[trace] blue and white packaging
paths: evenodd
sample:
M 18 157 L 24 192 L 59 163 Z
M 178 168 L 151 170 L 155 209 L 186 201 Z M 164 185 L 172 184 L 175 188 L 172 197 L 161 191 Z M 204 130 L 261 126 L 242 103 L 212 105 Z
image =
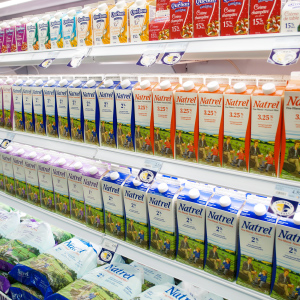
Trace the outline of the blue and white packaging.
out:
M 20 223 L 20 214 L 17 212 L 8 212 L 1 209 L 0 210 L 0 237 L 2 238 L 4 237 L 5 238 L 11 233 L 16 230 Z
M 230 281 L 234 281 L 236 277 L 236 267 L 238 243 L 238 229 L 239 215 L 242 207 L 246 199 L 246 193 L 236 191 L 223 188 L 216 188 L 215 193 L 207 205 L 206 210 L 206 253 L 205 257 L 206 261 L 204 270 L 208 272 Z
M 23 98 L 24 118 L 24 127 L 26 132 L 33 133 L 35 132 L 35 120 L 33 107 L 32 94 L 32 86 L 35 80 L 29 79 L 27 80 L 26 80 L 23 86 L 22 93 Z
M 24 131 L 24 126 L 25 122 L 24 113 L 23 99 L 22 92 L 24 83 L 23 79 L 20 78 L 16 80 L 12 86 L 12 91 L 14 107 L 14 129 L 17 131 Z
M 237 267 L 238 271 L 237 283 L 241 285 L 269 295 L 271 288 L 271 282 L 273 265 L 273 256 L 275 233 L 275 228 L 277 220 L 277 215 L 268 212 L 271 198 L 249 195 L 240 215 L 239 232 L 239 251 Z
M 178 242 L 177 247 L 178 251 L 176 260 L 194 267 L 203 269 L 204 265 L 205 241 L 205 213 L 206 205 L 212 196 L 215 187 L 195 182 L 187 181 L 177 197 L 177 213 L 178 235 Z

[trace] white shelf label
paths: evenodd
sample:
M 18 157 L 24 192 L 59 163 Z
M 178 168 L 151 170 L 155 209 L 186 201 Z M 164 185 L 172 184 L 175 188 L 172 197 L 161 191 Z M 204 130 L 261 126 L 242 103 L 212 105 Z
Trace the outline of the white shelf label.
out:
M 279 197 L 283 197 L 287 199 L 296 201 L 300 202 L 300 186 L 299 188 L 281 184 L 277 184 L 275 188 L 275 196 Z
M 116 242 L 109 240 L 105 238 L 102 245 L 102 248 L 99 255 L 99 259 L 104 262 L 106 263 L 110 263 L 112 260 L 115 254 L 118 247 L 118 245 Z
M 144 166 L 145 168 L 158 172 L 162 169 L 163 163 L 163 162 L 158 161 L 151 159 L 145 159 Z

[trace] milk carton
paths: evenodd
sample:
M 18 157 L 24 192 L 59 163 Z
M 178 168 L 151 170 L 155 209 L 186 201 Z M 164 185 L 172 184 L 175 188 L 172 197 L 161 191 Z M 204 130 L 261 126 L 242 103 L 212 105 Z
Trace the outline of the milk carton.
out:
M 14 118 L 14 110 L 12 92 L 12 86 L 15 80 L 16 79 L 9 78 L 4 82 L 6 83 L 2 86 L 3 100 L 3 106 L 4 114 L 3 112 L 4 122 L 4 128 L 9 130 L 13 130 Z
M 59 81 L 59 85 L 57 86 L 55 90 L 56 96 L 57 110 L 58 116 L 58 124 L 59 138 L 62 139 L 71 140 L 70 121 L 69 107 L 68 92 L 68 88 L 71 84 L 73 82 L 73 78 L 69 77 L 71 78 L 65 78 Z
M 246 82 L 236 82 L 232 80 L 233 86 L 226 90 L 224 96 L 224 132 L 223 155 L 223 160 L 222 164 L 224 168 L 237 169 L 241 171 L 248 172 L 249 168 L 249 160 L 251 121 L 251 96 L 255 88 L 255 82 L 250 81 Z
M 190 182 L 188 181 L 177 197 L 177 212 L 178 234 L 178 242 L 177 247 L 178 251 L 176 259 L 181 262 L 203 270 L 204 265 L 205 249 L 205 210 L 207 202 L 209 201 L 213 194 L 213 188 L 214 187 L 194 182 Z
M 197 148 L 198 150 L 199 122 L 199 109 L 198 92 L 202 86 L 201 79 L 195 83 L 194 81 L 190 80 L 185 81 L 182 86 L 177 88 L 175 94 L 176 116 L 176 128 L 175 147 L 176 159 L 194 162 L 197 162 L 198 154 Z
M 149 249 L 149 224 L 148 217 L 147 196 L 147 192 L 151 184 L 142 182 L 137 178 L 138 170 L 134 170 L 129 178 L 125 181 L 123 188 L 123 192 L 126 215 L 126 241 L 130 243 L 145 249 Z
M 81 88 L 83 87 L 86 82 L 87 81 L 82 81 L 81 79 L 77 79 L 72 82 L 72 83 L 68 88 L 69 109 L 70 115 L 70 128 L 71 136 L 73 141 L 84 142 L 84 122 L 82 102 Z
M 38 79 L 32 84 L 31 89 L 31 94 L 32 96 L 30 98 L 30 92 L 28 95 L 28 104 L 25 103 L 27 103 L 24 94 L 23 95 L 24 104 L 25 108 L 25 119 L 27 115 L 28 116 L 30 120 L 30 117 L 34 116 L 35 124 L 35 133 L 41 135 L 46 135 L 46 115 L 44 99 L 43 88 L 46 84 L 49 81 L 45 78 L 41 79 Z M 33 107 L 33 111 L 34 112 L 30 113 L 30 103 L 32 101 Z
M 2 22 L 1 24 L 0 22 L 0 53 L 6 53 L 7 51 L 5 39 L 5 28 L 8 24 L 6 22 Z
M 58 117 L 57 112 L 56 99 L 55 88 L 58 87 L 59 83 L 59 78 L 51 78 L 43 87 L 44 101 L 46 116 L 46 130 L 47 136 L 52 137 L 58 137 Z
M 21 19 L 19 23 L 16 27 L 16 32 L 17 50 L 19 52 L 26 51 L 28 50 L 27 33 L 27 23 L 29 23 L 29 16 Z
M 1 191 L 5 191 L 4 176 L 3 169 L 2 154 L 5 150 L 4 148 L 0 148 L 0 189 Z
M 206 210 L 206 253 L 205 257 L 206 261 L 205 267 L 205 271 L 230 281 L 234 281 L 236 277 L 237 268 L 236 267 L 238 243 L 238 223 L 240 210 L 246 199 L 245 193 L 229 190 L 222 188 L 217 188 L 214 195 L 207 205 Z
M 85 6 L 82 10 L 77 16 L 77 27 L 78 47 L 91 46 L 93 45 L 93 29 L 92 31 L 93 20 L 92 16 L 95 9 L 89 6 Z
M 300 2 L 298 1 L 288 1 L 284 6 L 281 13 L 281 33 L 291 32 L 295 33 L 300 31 Z
M 222 164 L 223 137 L 224 131 L 223 125 L 224 119 L 223 111 L 224 103 L 224 92 L 227 87 L 228 80 L 224 78 L 208 78 L 206 81 L 206 85 L 199 90 L 199 123 L 198 162 L 201 164 L 207 164 L 220 167 Z
M 101 180 L 104 175 L 108 172 L 109 166 L 99 161 L 92 161 L 83 167 L 83 188 L 84 196 L 86 207 L 86 222 L 88 226 L 98 231 L 104 232 L 104 210 L 102 197 L 101 184 Z
M 63 29 L 62 20 L 65 15 L 65 11 L 59 11 L 54 14 L 54 15 L 49 21 L 50 31 L 51 49 L 54 49 L 63 48 L 64 43 L 63 42 Z
M 76 8 L 70 9 L 67 13 L 67 15 L 62 18 L 63 34 L 63 40 L 64 48 L 78 47 L 77 46 L 77 15 L 79 14 L 80 6 Z
M 125 215 L 123 195 L 123 186 L 129 175 L 129 169 L 124 167 L 112 167 L 110 172 L 105 175 L 102 179 L 101 183 L 103 202 L 105 209 L 105 233 L 113 236 L 124 241 L 125 237 L 126 220 Z
M 253 195 L 249 195 L 240 216 L 239 231 L 239 240 L 238 274 L 237 283 L 244 286 L 269 295 L 270 293 L 273 263 L 272 265 L 273 257 L 274 242 L 275 234 L 275 227 L 277 220 L 277 216 L 271 213 L 267 212 L 270 202 L 270 198 L 258 197 L 253 197 Z
M 5 83 L 4 79 L 0 78 L 0 126 L 1 128 L 4 127 L 4 116 L 3 99 L 3 86 Z
M 42 19 L 37 22 L 38 29 L 39 45 L 40 50 L 46 50 L 51 49 L 51 42 L 50 29 L 50 25 L 49 20 L 51 19 L 51 15 L 47 13 L 44 15 L 43 15 Z
M 279 162 L 281 138 L 281 133 L 283 113 L 283 103 L 285 84 L 278 82 L 270 82 L 259 86 L 254 92 L 252 96 L 251 127 L 250 167 L 250 172 L 276 177 L 279 169 Z
M 116 120 L 115 94 L 114 90 L 120 82 L 115 78 L 111 78 L 113 79 L 108 78 L 103 81 L 101 85 L 97 89 L 97 94 L 99 103 L 100 123 L 101 142 L 101 146 L 116 148 L 117 144 L 116 137 L 116 131 L 117 127 Z
M 174 260 L 176 256 L 177 234 L 176 229 L 177 225 L 176 218 L 176 198 L 181 188 L 180 183 L 178 180 L 165 177 L 156 177 L 155 181 L 149 189 L 147 194 L 150 228 L 150 251 Z
M 81 90 L 82 96 L 83 109 L 84 121 L 84 139 L 86 143 L 94 145 L 99 145 L 99 105 L 97 96 L 96 89 L 102 82 L 102 78 L 93 78 L 95 79 L 90 78 L 90 80 L 85 83 Z
M 179 84 L 177 79 L 172 79 L 172 83 L 170 80 L 162 80 L 161 78 L 161 83 L 153 89 L 153 105 L 154 127 L 154 155 L 161 156 L 171 158 L 175 158 L 175 135 L 176 127 L 175 104 L 174 97 L 175 91 Z
M 16 32 L 16 27 L 18 23 L 18 21 L 16 20 L 12 20 L 8 23 L 8 27 L 5 28 L 5 39 L 7 50 L 8 53 L 13 52 L 17 52 Z
M 37 16 L 32 17 L 30 20 L 27 24 L 26 31 L 28 47 L 28 51 L 38 50 L 40 49 L 39 45 L 38 26 L 37 24 L 39 20 L 39 17 Z
M 134 103 L 133 94 L 132 90 L 137 83 L 137 78 L 131 78 L 129 79 L 125 79 L 121 81 L 120 85 L 117 86 L 115 90 L 116 107 L 117 123 L 118 124 L 117 131 L 117 143 L 118 149 L 122 149 L 130 151 L 135 151 L 135 124 Z
M 24 131 L 24 110 L 22 92 L 22 88 L 24 83 L 24 79 L 17 79 L 13 85 L 12 88 L 13 99 L 14 107 L 14 129 L 17 131 Z
M 29 79 L 24 82 L 24 84 L 22 90 L 22 94 L 24 113 L 24 120 L 23 120 L 25 131 L 32 133 L 35 132 L 35 122 L 33 110 L 32 91 L 32 86 L 35 80 Z M 16 119 L 16 114 L 15 117 Z
M 154 88 L 157 84 L 157 82 L 151 82 L 147 78 L 137 84 L 133 90 L 134 101 L 135 109 L 135 144 L 137 152 L 144 152 L 153 156 L 154 152 L 154 133 L 153 110 L 153 96 L 152 92 Z

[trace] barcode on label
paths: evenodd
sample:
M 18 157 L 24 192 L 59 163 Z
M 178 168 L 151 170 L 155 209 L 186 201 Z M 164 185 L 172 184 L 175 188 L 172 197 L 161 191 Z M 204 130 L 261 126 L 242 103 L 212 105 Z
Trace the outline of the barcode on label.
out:
M 284 196 L 284 197 L 288 196 L 288 193 L 283 191 L 277 191 L 274 193 L 278 196 Z

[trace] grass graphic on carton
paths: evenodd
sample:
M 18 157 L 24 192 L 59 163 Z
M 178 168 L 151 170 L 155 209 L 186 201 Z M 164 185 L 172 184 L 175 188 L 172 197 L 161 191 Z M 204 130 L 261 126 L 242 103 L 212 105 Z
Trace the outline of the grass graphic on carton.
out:
M 5 188 L 6 193 L 11 195 L 15 195 L 15 183 L 14 178 L 8 177 L 9 176 L 4 176 Z
M 15 130 L 20 131 L 24 131 L 24 122 L 22 112 L 19 112 L 15 111 Z
M 41 135 L 46 135 L 44 120 L 43 116 L 39 114 L 35 114 L 35 133 Z
M 69 196 L 60 194 L 61 193 L 55 193 L 55 205 L 56 209 L 55 212 L 59 214 L 69 218 L 71 217 L 70 212 L 70 205 Z
M 105 213 L 105 233 L 109 235 L 113 236 L 119 239 L 124 240 L 125 238 L 125 223 L 124 216 L 118 215 L 106 210 Z
M 148 227 L 145 223 L 137 222 L 131 219 L 127 218 L 126 226 L 127 226 L 126 236 L 126 240 L 127 242 L 135 245 L 145 249 L 149 249 L 149 238 Z M 130 230 L 131 225 L 131 221 L 132 221 L 132 225 L 134 229 L 134 231 Z
M 66 117 L 59 116 L 58 119 L 58 123 L 59 137 L 62 139 L 71 140 L 70 130 L 69 125 L 68 118 Z
M 95 145 L 99 145 L 99 143 L 96 126 L 95 121 L 96 120 L 91 121 L 86 119 L 84 121 L 85 125 L 85 129 L 84 133 L 85 137 L 85 142 L 89 144 Z
M 41 206 L 40 197 L 39 187 L 29 184 L 27 186 L 28 202 L 37 206 Z
M 29 113 L 25 112 L 25 127 L 27 132 L 34 132 L 35 129 L 34 126 L 32 115 L 32 113 Z
M 86 205 L 86 210 L 87 226 L 92 228 L 95 230 L 102 232 L 104 232 L 104 214 L 103 209 L 99 208 L 93 207 L 90 205 Z
M 152 156 L 153 146 L 151 142 L 150 127 L 146 127 L 138 125 L 136 125 L 135 127 L 136 133 L 135 131 L 136 147 L 136 151 L 138 152 L 151 154 Z
M 169 141 L 171 143 L 171 140 L 170 129 L 165 129 L 158 127 L 155 128 L 155 133 L 158 129 L 161 140 L 155 140 L 154 143 L 155 155 L 157 156 L 161 156 L 169 158 L 173 158 L 173 154 L 174 150 L 171 144 L 170 148 L 168 150 L 165 144 L 165 141 Z
M 101 135 L 101 146 L 111 147 L 114 148 L 116 147 L 115 140 L 115 134 L 113 127 L 113 122 L 111 122 L 101 121 L 100 131 Z
M 11 111 L 9 110 L 4 109 L 4 128 L 9 129 L 7 130 L 12 130 L 12 124 L 11 115 Z
M 79 222 L 84 223 L 85 223 L 86 219 L 85 218 L 85 208 L 84 201 L 79 201 L 76 199 L 72 197 L 70 197 L 71 207 L 71 219 L 73 219 Z
M 41 187 L 40 186 L 41 192 L 41 207 L 48 210 L 53 211 L 55 210 L 54 197 L 53 192 L 52 190 L 48 190 Z
M 175 147 L 176 159 L 193 162 L 196 162 L 195 148 L 194 145 L 194 132 L 188 132 L 180 130 L 177 130 L 176 133 L 175 143 Z M 180 139 L 179 134 L 181 134 L 181 138 Z
M 199 136 L 199 144 L 198 142 L 199 148 L 198 159 L 199 163 L 203 164 L 212 165 L 220 167 L 221 166 L 220 159 L 220 152 L 219 139 L 219 135 L 212 135 L 202 132 L 201 132 Z M 213 149 L 215 145 L 217 145 L 218 153 L 218 159 L 214 159 L 214 161 L 212 161 L 212 149 Z M 202 134 L 205 134 L 205 140 L 207 144 L 208 149 L 202 148 L 200 148 L 201 142 Z
M 132 135 L 133 137 L 131 130 L 131 125 L 129 124 L 124 124 L 118 123 L 121 124 L 121 128 L 122 134 L 120 137 L 119 132 L 119 126 L 118 129 L 118 148 L 121 149 L 129 151 L 134 151 L 133 143 L 132 140 L 133 140 Z M 131 140 L 131 142 L 130 143 L 127 139 L 127 137 L 130 132 Z
M 80 119 L 72 118 L 71 116 L 70 120 L 71 126 L 71 132 L 72 140 L 74 141 L 83 142 L 83 128 L 81 128 L 81 121 Z
M 56 125 L 57 125 L 56 123 L 55 116 L 53 116 L 47 115 L 46 120 L 47 131 L 47 135 L 51 137 L 58 137 Z
M 298 181 L 300 181 L 300 175 L 297 171 L 295 164 L 290 164 L 292 163 L 288 162 L 288 156 L 290 148 L 294 147 L 296 139 L 286 139 L 286 146 L 285 157 L 283 167 L 281 174 L 281 178 Z M 300 135 L 299 133 L 299 137 L 298 141 L 300 139 Z
M 27 195 L 26 182 L 19 180 L 16 179 L 16 183 L 15 181 L 16 187 L 16 197 L 22 200 L 27 201 Z

